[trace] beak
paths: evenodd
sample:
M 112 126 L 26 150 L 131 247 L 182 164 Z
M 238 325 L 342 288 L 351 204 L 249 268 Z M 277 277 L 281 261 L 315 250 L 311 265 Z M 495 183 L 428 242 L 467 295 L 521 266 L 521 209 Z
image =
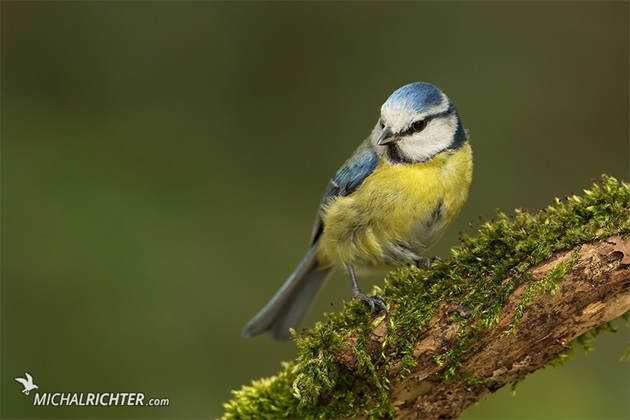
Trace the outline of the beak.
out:
M 379 137 L 377 141 L 377 144 L 382 146 L 385 145 L 398 141 L 398 139 L 392 132 L 389 128 L 385 128 L 381 135 Z

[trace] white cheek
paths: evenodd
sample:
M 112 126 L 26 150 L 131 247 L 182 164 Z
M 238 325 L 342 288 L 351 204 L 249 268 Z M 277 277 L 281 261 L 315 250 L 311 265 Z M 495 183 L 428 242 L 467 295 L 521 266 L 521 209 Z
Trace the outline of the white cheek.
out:
M 424 130 L 399 142 L 399 146 L 403 155 L 415 161 L 423 161 L 428 159 L 447 148 L 452 144 L 457 127 L 456 116 L 451 116 L 447 118 L 441 118 L 431 121 Z

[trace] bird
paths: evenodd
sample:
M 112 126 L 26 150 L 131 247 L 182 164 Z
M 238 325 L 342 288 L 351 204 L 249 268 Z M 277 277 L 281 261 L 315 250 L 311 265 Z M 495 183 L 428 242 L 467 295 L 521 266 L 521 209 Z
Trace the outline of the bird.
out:
M 353 297 L 365 301 L 373 312 L 378 309 L 387 312 L 386 301 L 380 295 L 365 295 L 358 286 L 357 275 L 381 273 L 403 266 L 429 267 L 439 258 L 422 256 L 445 232 L 448 225 L 457 217 L 467 198 L 473 171 L 473 157 L 468 135 L 453 104 L 439 88 L 427 82 L 414 82 L 396 89 L 381 106 L 379 118 L 371 133 L 334 175 L 327 186 L 317 212 L 307 252 L 297 267 L 267 304 L 243 328 L 241 335 L 246 338 L 266 333 L 276 340 L 288 340 L 291 336 L 290 330 L 298 328 L 319 291 L 336 268 L 347 269 L 352 285 Z
M 25 373 L 26 378 L 15 378 L 15 380 L 21 383 L 24 387 L 22 391 L 25 395 L 29 395 L 30 391 L 34 389 L 39 389 L 39 387 L 33 383 L 33 379 L 32 377 L 29 373 Z

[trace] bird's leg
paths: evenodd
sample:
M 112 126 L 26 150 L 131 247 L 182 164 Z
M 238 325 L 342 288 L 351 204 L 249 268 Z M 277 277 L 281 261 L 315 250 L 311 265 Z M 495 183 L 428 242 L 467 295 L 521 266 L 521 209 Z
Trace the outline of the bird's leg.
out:
M 433 257 L 427 258 L 423 257 L 419 257 L 415 262 L 416 266 L 419 268 L 426 268 L 426 269 L 430 268 L 433 263 L 437 261 L 438 262 L 442 261 L 439 257 L 435 256 Z
M 353 298 L 357 298 L 362 300 L 366 302 L 370 305 L 371 312 L 374 312 L 377 306 L 381 310 L 387 313 L 387 307 L 383 298 L 379 295 L 366 295 L 359 289 L 355 274 L 352 265 L 348 264 L 347 267 L 351 279 L 353 291 Z

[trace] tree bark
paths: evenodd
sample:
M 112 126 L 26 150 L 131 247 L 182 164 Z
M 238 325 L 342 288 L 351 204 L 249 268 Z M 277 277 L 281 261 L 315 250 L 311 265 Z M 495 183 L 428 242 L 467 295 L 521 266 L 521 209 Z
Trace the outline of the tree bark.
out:
M 450 314 L 457 308 L 443 306 L 417 341 L 413 353 L 417 363 L 410 374 L 390 392 L 394 405 L 399 408 L 398 418 L 456 418 L 464 409 L 507 384 L 521 380 L 528 374 L 547 364 L 567 349 L 570 342 L 593 328 L 615 319 L 630 310 L 630 239 L 613 236 L 603 240 L 583 245 L 576 249 L 557 253 L 550 259 L 530 269 L 533 281 L 545 278 L 560 262 L 570 260 L 577 251 L 577 257 L 571 269 L 560 279 L 556 293 L 538 291 L 531 305 L 527 308 L 514 331 L 508 334 L 514 313 L 527 290 L 527 284 L 523 284 L 514 290 L 501 311 L 499 323 L 483 332 L 478 341 L 464 354 L 458 372 L 466 378 L 445 379 L 440 376 L 441 367 L 434 361 L 434 357 L 455 345 L 459 325 L 452 321 Z M 375 330 L 373 336 L 377 343 L 385 337 L 382 323 Z M 340 361 L 347 366 L 353 365 L 352 356 L 340 354 Z
M 534 215 L 519 211 L 512 220 L 499 211 L 498 220 L 485 223 L 477 237 L 465 240 L 451 252 L 453 259 L 422 273 L 406 270 L 391 274 L 382 289 L 389 303 L 387 315 L 379 314 L 371 319 L 359 303 L 349 302 L 342 313 L 330 315 L 328 322 L 318 324 L 307 333 L 295 338 L 300 352 L 295 362 L 287 363 L 276 376 L 255 382 L 234 393 L 235 398 L 225 405 L 227 418 L 335 418 L 386 417 L 436 419 L 456 417 L 487 394 L 522 380 L 530 373 L 552 362 L 565 360 L 567 352 L 576 344 L 609 327 L 608 323 L 630 312 L 630 186 L 604 175 L 601 184 L 584 191 L 584 197 L 573 196 Z

